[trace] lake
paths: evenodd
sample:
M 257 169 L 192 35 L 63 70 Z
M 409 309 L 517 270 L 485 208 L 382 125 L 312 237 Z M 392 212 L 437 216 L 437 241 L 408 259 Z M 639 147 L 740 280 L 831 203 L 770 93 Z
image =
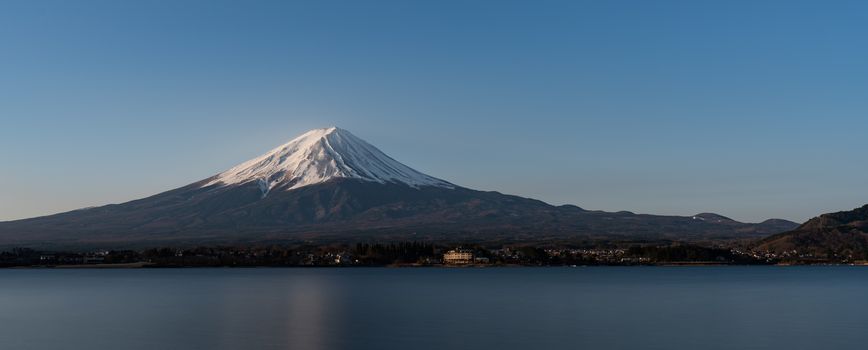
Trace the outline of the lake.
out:
M 146 269 L 112 270 L 0 269 L 0 349 L 504 349 L 864 349 L 868 344 L 868 268 L 852 267 L 583 267 L 575 268 L 366 268 Z

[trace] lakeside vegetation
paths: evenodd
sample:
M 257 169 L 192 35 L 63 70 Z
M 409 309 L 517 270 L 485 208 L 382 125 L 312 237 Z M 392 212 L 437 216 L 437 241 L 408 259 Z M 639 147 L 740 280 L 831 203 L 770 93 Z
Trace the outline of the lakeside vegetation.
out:
M 371 243 L 315 245 L 307 244 L 286 245 L 190 247 L 186 248 L 165 247 L 136 250 L 105 250 L 47 251 L 24 248 L 16 248 L 0 252 L 0 267 L 98 267 L 102 266 L 131 267 L 289 267 L 320 266 L 442 266 L 461 265 L 484 266 L 550 266 L 595 265 L 618 266 L 649 265 L 762 265 L 785 264 L 843 264 L 862 263 L 862 261 L 839 257 L 832 259 L 796 253 L 778 254 L 724 246 L 706 246 L 686 243 L 628 244 L 609 243 L 592 245 L 563 245 L 559 246 L 524 244 L 442 244 L 422 242 L 371 242 Z M 456 264 L 444 260 L 444 254 L 456 248 L 471 253 L 472 259 Z

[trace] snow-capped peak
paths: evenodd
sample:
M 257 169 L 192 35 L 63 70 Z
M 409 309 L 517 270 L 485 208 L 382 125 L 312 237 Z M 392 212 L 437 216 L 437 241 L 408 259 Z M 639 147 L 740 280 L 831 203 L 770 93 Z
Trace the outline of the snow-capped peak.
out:
M 402 183 L 413 187 L 430 186 L 454 188 L 450 183 L 424 174 L 406 166 L 391 158 L 375 147 L 345 130 L 335 127 L 311 130 L 257 158 L 242 163 L 216 176 L 202 186 L 239 184 L 256 181 L 265 196 L 273 189 L 279 187 L 286 190 L 290 190 L 339 178 L 356 179 L 381 183 Z

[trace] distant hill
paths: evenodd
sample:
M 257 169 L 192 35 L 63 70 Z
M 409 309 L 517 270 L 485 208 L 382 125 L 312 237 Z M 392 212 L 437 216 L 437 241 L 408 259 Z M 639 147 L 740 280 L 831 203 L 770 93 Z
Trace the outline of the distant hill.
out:
M 334 128 L 312 130 L 256 158 L 216 175 L 186 186 L 145 198 L 124 203 L 84 209 L 43 217 L 0 223 L 0 245 L 26 245 L 30 246 L 95 244 L 116 247 L 135 245 L 220 244 L 243 242 L 272 242 L 290 240 L 322 240 L 347 241 L 368 239 L 425 240 L 543 240 L 552 238 L 682 240 L 757 238 L 793 229 L 797 224 L 784 220 L 770 220 L 757 224 L 743 223 L 715 214 L 705 213 L 690 217 L 645 215 L 626 212 L 589 211 L 573 205 L 554 206 L 538 200 L 465 188 L 419 172 L 391 158 L 375 147 L 345 130 Z
M 852 210 L 826 214 L 814 218 L 792 231 L 773 235 L 762 240 L 757 245 L 758 249 L 780 253 L 794 250 L 800 253 L 826 258 L 845 257 L 862 260 L 868 258 L 868 204 L 862 207 Z

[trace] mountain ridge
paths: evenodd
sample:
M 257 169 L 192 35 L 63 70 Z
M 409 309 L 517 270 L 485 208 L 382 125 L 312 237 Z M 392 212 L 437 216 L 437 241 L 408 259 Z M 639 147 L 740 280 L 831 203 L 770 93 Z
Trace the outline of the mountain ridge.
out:
M 117 244 L 158 242 L 223 243 L 316 238 L 357 239 L 368 237 L 408 239 L 499 239 L 522 240 L 573 237 L 593 238 L 682 239 L 754 238 L 793 229 L 797 224 L 783 220 L 748 225 L 716 214 L 698 214 L 703 218 L 585 210 L 575 205 L 554 206 L 542 201 L 490 191 L 479 191 L 462 187 L 409 168 L 343 129 L 333 127 L 312 130 L 262 155 L 215 175 L 182 187 L 132 201 L 40 217 L 0 223 L 0 244 L 81 243 Z
M 811 219 L 793 230 L 770 236 L 757 242 L 756 249 L 780 254 L 795 251 L 801 254 L 809 254 L 813 257 L 837 260 L 841 258 L 868 260 L 868 204 L 852 210 L 823 214 Z

